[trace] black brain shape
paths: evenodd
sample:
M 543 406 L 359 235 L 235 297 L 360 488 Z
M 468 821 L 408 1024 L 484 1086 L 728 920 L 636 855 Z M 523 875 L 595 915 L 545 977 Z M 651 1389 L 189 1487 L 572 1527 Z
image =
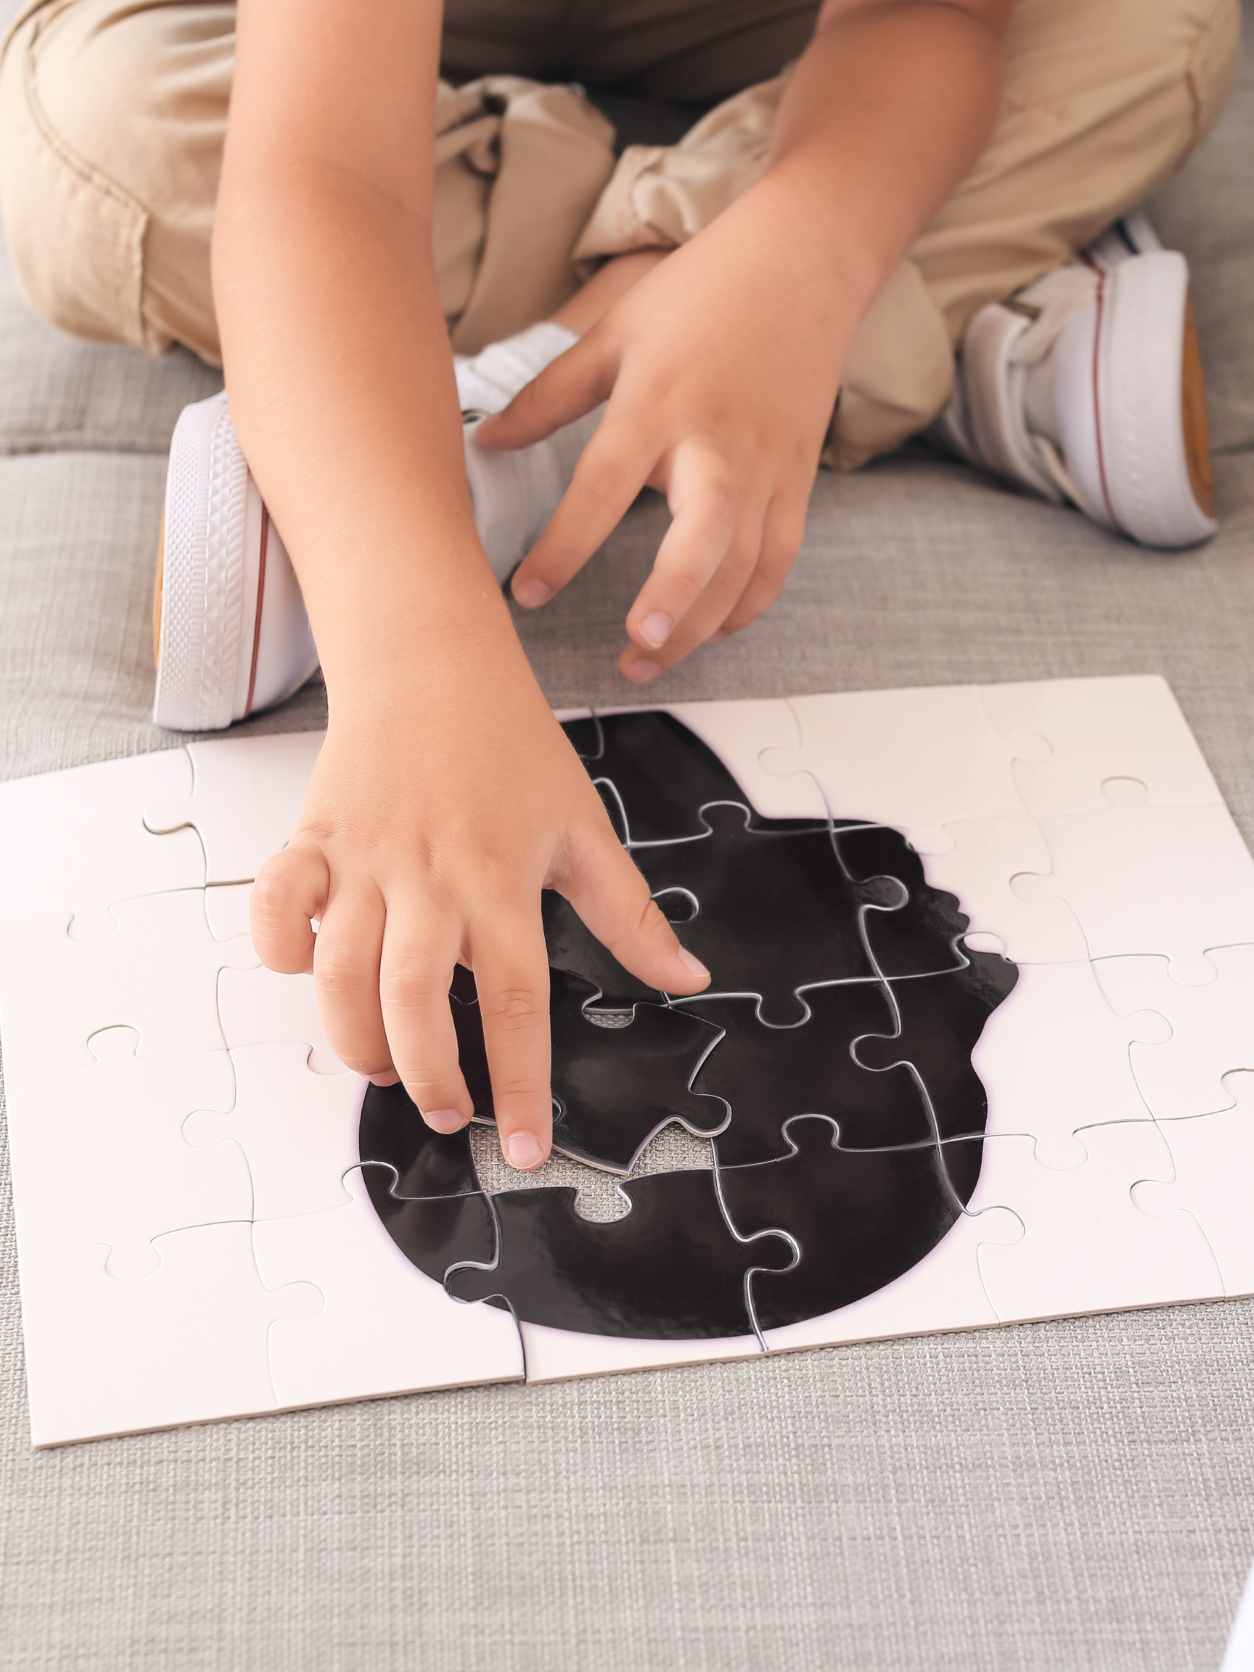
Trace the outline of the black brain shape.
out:
M 632 1211 L 610 1224 L 582 1219 L 571 1188 L 527 1188 L 485 1195 L 475 1172 L 468 1133 L 432 1134 L 400 1086 L 367 1089 L 359 1150 L 374 1207 L 404 1254 L 458 1298 L 509 1306 L 521 1320 L 595 1334 L 672 1339 L 732 1336 L 802 1320 L 850 1303 L 894 1280 L 934 1248 L 959 1216 L 978 1180 L 987 1102 L 970 1056 L 985 1023 L 1018 979 L 1013 964 L 962 947 L 967 922 L 953 897 L 929 886 L 921 862 L 898 832 L 868 823 L 761 820 L 721 761 L 672 715 L 642 710 L 566 726 L 623 839 L 685 943 L 712 971 L 708 993 L 681 1002 L 643 986 L 598 945 L 560 895 L 545 894 L 544 917 L 550 964 L 555 1147 L 593 1165 L 625 1173 L 650 1137 L 670 1121 L 713 1139 L 717 1170 L 658 1173 L 624 1183 Z M 481 1122 L 494 1118 L 474 978 L 460 969 L 450 997 L 464 1073 Z

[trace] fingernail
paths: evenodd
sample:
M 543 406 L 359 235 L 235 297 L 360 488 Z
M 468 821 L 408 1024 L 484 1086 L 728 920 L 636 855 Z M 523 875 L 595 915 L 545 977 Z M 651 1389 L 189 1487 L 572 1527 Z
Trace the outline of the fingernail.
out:
M 466 1123 L 462 1114 L 457 1109 L 442 1109 L 424 1112 L 423 1118 L 427 1125 L 435 1131 L 442 1134 L 450 1134 L 461 1129 Z
M 724 630 L 720 628 L 710 635 L 705 642 L 708 645 L 713 645 L 725 639 L 728 635 Z
M 510 1165 L 517 1170 L 530 1170 L 538 1166 L 542 1158 L 541 1146 L 535 1135 L 527 1131 L 514 1131 L 506 1141 L 506 1157 Z
M 628 666 L 626 672 L 629 679 L 636 683 L 645 684 L 657 677 L 662 671 L 660 664 L 647 659 L 637 659 Z
M 387 1087 L 395 1084 L 401 1079 L 397 1071 L 391 1070 L 379 1074 L 368 1076 L 370 1083 L 380 1087 Z
M 652 648 L 660 648 L 669 636 L 673 627 L 673 620 L 668 614 L 655 610 L 645 617 L 640 625 L 640 634 Z
M 706 967 L 688 950 L 681 947 L 679 951 L 679 957 L 681 961 L 693 974 L 708 978 L 710 973 Z
M 525 608 L 536 608 L 547 602 L 552 596 L 551 589 L 536 578 L 523 578 L 514 582 L 512 589 L 515 600 Z

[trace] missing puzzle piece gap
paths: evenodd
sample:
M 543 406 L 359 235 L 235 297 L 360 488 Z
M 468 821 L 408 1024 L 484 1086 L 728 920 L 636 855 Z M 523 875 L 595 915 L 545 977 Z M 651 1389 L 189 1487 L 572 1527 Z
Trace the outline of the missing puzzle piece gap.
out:
M 523 1174 L 510 1167 L 502 1155 L 495 1124 L 474 1122 L 469 1131 L 475 1170 L 483 1190 L 490 1195 L 509 1190 L 568 1186 L 576 1189 L 575 1211 L 586 1220 L 605 1223 L 624 1218 L 631 1210 L 631 1199 L 620 1189 L 625 1180 L 669 1171 L 714 1168 L 713 1146 L 709 1138 L 702 1138 L 673 1123 L 663 1126 L 646 1144 L 627 1173 L 610 1172 L 555 1150 L 541 1167 Z
M 992 725 L 1001 733 L 1034 732 L 1046 739 L 1051 751 L 1046 759 L 1019 761 L 1015 776 L 1028 811 L 1037 816 L 1054 816 L 1100 810 L 1105 806 L 1102 784 L 1113 777 L 1141 780 L 1151 805 L 1219 804 L 1223 798 L 1167 682 L 1160 675 L 1070 679 L 979 686 L 979 699 Z

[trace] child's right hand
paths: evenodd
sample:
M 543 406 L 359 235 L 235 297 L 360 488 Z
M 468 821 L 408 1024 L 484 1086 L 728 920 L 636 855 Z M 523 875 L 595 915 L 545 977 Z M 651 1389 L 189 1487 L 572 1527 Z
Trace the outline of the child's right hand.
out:
M 664 991 L 691 995 L 706 985 L 709 974 L 682 947 L 617 838 L 588 775 L 545 702 L 507 622 L 496 644 L 451 654 L 442 666 L 384 668 L 337 702 L 298 828 L 289 846 L 263 866 L 252 893 L 252 928 L 258 951 L 268 967 L 290 973 L 313 970 L 327 1038 L 347 1065 L 381 1084 L 401 1079 L 428 1123 L 438 1131 L 455 1131 L 470 1120 L 472 1105 L 460 1068 L 447 992 L 456 962 L 475 971 L 502 1150 L 514 1167 L 533 1168 L 546 1158 L 551 1139 L 548 967 L 540 910 L 540 889 L 552 887 L 566 896 L 591 931 L 636 977 Z

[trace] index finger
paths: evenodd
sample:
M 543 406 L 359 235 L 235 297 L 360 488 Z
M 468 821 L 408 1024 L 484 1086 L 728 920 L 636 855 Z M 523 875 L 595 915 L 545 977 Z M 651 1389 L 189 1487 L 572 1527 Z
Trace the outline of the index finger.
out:
M 473 938 L 471 949 L 498 1132 L 504 1157 L 515 1169 L 530 1170 L 548 1158 L 552 1134 L 551 1057 L 548 962 L 542 927 L 538 915 L 534 921 L 495 921 L 490 931 Z

